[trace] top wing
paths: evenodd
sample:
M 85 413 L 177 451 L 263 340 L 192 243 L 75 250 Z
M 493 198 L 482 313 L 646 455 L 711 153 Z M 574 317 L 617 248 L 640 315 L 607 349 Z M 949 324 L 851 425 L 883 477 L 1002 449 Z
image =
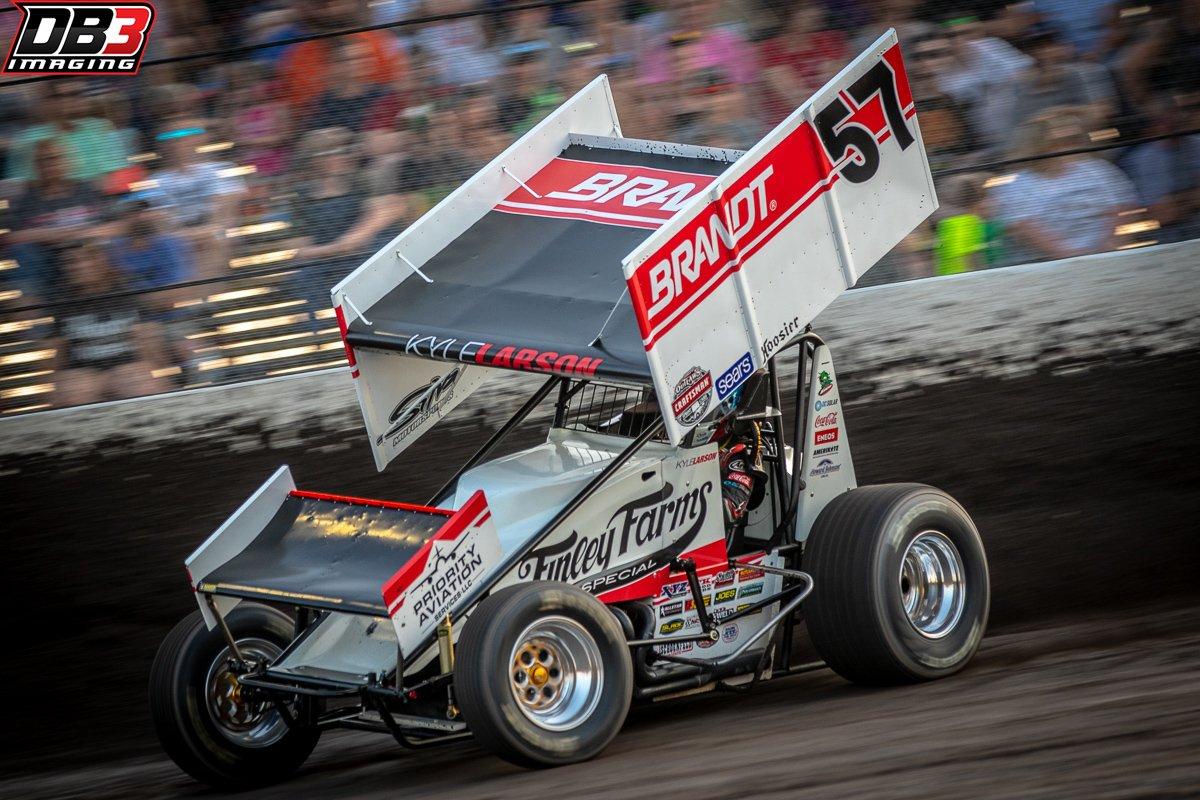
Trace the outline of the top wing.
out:
M 936 209 L 937 201 L 896 33 L 890 30 L 650 236 L 624 260 L 624 272 L 656 391 L 672 442 L 678 443 L 709 411 L 806 326 L 825 307 Z

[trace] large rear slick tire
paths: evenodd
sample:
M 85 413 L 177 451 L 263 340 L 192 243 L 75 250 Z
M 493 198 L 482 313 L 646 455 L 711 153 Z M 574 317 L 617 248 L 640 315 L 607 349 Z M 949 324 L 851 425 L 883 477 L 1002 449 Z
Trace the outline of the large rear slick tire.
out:
M 176 764 L 195 779 L 216 788 L 238 791 L 281 781 L 297 770 L 314 748 L 321 732 L 315 728 L 289 728 L 272 704 L 242 689 L 230 661 L 232 655 L 220 630 L 208 630 L 198 610 L 181 621 L 166 637 L 159 649 L 150 672 L 149 698 L 154 727 L 164 749 Z M 273 660 L 292 641 L 295 628 L 286 614 L 258 604 L 242 603 L 226 615 L 226 622 L 244 658 Z
M 632 663 L 622 628 L 612 613 L 594 597 L 566 583 L 537 582 L 504 588 L 485 599 L 467 619 L 457 646 L 454 687 L 464 720 L 481 746 L 513 764 L 529 767 L 550 767 L 587 760 L 598 754 L 616 735 L 628 714 L 633 688 Z
M 978 531 L 964 509 L 945 492 L 919 484 L 890 484 L 857 488 L 836 498 L 821 512 L 806 542 L 804 562 L 814 581 L 814 590 L 804 612 L 812 641 L 820 655 L 836 673 L 858 684 L 879 685 L 919 682 L 947 676 L 960 670 L 975 655 L 985 631 L 990 603 L 990 585 L 986 557 Z

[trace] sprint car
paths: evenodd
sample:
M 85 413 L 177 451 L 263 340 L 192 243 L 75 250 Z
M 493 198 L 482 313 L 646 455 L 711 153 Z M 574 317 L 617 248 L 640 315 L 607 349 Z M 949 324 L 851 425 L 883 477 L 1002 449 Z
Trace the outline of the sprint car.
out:
M 986 627 L 990 587 L 982 540 L 966 511 L 946 493 L 922 484 L 857 486 L 839 381 L 829 348 L 808 323 L 937 206 L 897 38 L 891 30 L 748 152 L 623 138 L 606 78 L 601 75 L 332 289 L 333 302 L 376 465 L 380 470 L 491 378 L 538 372 L 546 378 L 532 395 L 424 504 L 301 491 L 282 466 L 185 561 L 199 608 L 165 637 L 152 668 L 149 705 L 165 751 L 191 776 L 217 787 L 244 788 L 279 780 L 297 770 L 329 727 L 378 731 L 415 750 L 468 737 L 504 759 L 534 768 L 595 757 L 617 734 L 632 704 L 761 682 L 813 667 L 794 658 L 793 635 L 802 623 L 825 666 L 850 680 L 874 685 L 923 681 L 953 674 L 973 657 Z M 724 513 L 730 487 L 724 433 L 732 420 L 745 432 L 744 453 L 761 471 L 740 517 Z M 543 443 L 497 456 L 501 441 L 536 412 L 549 420 Z M 782 376 L 784 355 L 797 359 L 795 383 Z

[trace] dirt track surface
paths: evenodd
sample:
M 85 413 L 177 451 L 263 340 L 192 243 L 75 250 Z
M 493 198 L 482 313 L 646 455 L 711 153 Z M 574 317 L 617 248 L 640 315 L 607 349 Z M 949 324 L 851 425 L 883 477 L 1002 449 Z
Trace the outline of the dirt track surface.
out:
M 404 752 L 385 737 L 355 733 L 329 733 L 300 774 L 287 783 L 249 795 L 258 798 L 421 798 L 569 797 L 577 800 L 617 796 L 704 797 L 1072 798 L 1193 797 L 1200 795 L 1200 617 L 1196 606 L 1146 609 L 1111 618 L 1078 619 L 988 638 L 972 667 L 955 678 L 919 686 L 870 690 L 853 687 L 825 670 L 761 685 L 751 696 L 706 695 L 635 710 L 622 733 L 601 757 L 588 763 L 538 773 L 515 769 L 467 743 L 421 753 Z M 187 779 L 164 759 L 141 759 L 96 767 L 0 780 L 0 797 L 42 798 L 220 797 Z

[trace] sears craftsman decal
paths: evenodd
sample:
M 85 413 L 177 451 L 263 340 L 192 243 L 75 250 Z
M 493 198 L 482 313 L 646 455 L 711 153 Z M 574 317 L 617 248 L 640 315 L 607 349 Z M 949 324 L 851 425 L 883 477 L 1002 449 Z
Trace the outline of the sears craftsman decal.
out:
M 93 2 L 52 2 L 48 0 L 13 0 L 22 15 L 2 70 L 4 74 L 103 75 L 134 75 L 138 72 L 155 15 L 154 7 L 146 2 L 107 3 Z
M 531 550 L 517 566 L 517 577 L 523 580 L 550 580 L 577 583 L 586 591 L 598 593 L 628 584 L 663 566 L 689 546 L 701 529 L 707 517 L 709 496 L 714 486 L 711 480 L 676 497 L 674 487 L 669 482 L 660 490 L 632 501 L 614 512 L 603 531 L 596 533 L 573 531 L 561 541 Z M 680 595 L 688 590 L 684 581 L 676 590 Z M 660 547 L 665 542 L 672 542 L 668 547 Z
M 413 428 L 422 424 L 432 415 L 437 414 L 445 401 L 453 397 L 455 385 L 459 376 L 460 368 L 456 367 L 445 375 L 432 378 L 428 385 L 417 388 L 400 400 L 389 415 L 388 421 L 391 426 L 387 433 L 380 435 L 376 440 L 377 446 L 396 436 L 407 437 Z
M 741 385 L 754 371 L 753 363 L 749 352 L 746 352 L 716 380 L 716 384 L 718 400 L 722 400 Z
M 689 426 L 693 425 L 701 419 L 708 408 L 711 400 L 712 378 L 709 372 L 699 367 L 691 367 L 675 385 L 672 403 L 672 410 L 676 418 L 682 425 Z
M 713 176 L 636 166 L 596 163 L 556 157 L 495 206 L 495 210 L 510 213 L 564 219 L 573 219 L 605 224 L 651 229 L 659 227 L 684 206 L 687 201 L 711 184 Z

